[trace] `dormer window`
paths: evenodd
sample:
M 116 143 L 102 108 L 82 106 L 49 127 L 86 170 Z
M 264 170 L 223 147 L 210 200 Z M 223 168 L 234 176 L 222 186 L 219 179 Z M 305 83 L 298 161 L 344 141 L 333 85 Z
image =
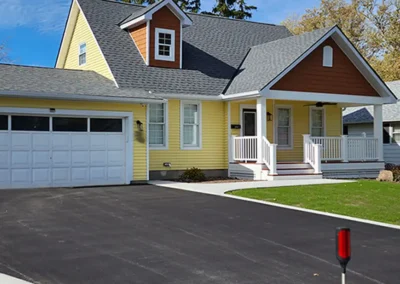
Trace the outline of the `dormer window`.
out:
M 157 60 L 170 61 L 175 61 L 175 31 L 166 29 L 156 28 L 155 31 L 156 32 L 155 39 L 156 44 L 155 47 L 155 59 Z
M 79 46 L 79 66 L 85 65 L 86 63 L 86 43 L 81 43 Z
M 324 46 L 323 51 L 323 66 L 326 67 L 333 67 L 333 48 L 330 46 Z

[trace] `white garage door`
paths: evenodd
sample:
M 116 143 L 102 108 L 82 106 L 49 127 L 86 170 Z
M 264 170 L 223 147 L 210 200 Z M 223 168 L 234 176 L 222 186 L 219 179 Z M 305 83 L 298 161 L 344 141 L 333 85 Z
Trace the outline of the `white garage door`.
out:
M 0 188 L 50 187 L 122 184 L 126 183 L 126 138 L 124 128 L 124 118 L 110 118 L 51 116 L 8 115 L 0 114 Z

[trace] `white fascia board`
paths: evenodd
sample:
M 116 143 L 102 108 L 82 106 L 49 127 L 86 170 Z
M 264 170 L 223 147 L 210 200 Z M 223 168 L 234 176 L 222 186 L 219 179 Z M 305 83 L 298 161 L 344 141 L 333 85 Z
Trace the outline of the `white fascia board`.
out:
M 62 100 L 85 101 L 113 102 L 138 103 L 145 103 L 143 104 L 152 103 L 159 103 L 165 101 L 163 98 L 158 99 L 139 98 L 121 97 L 102 96 L 86 95 L 69 94 L 51 93 L 42 93 L 32 92 L 18 91 L 20 92 L 14 91 L 0 91 L 0 97 L 17 98 L 28 98 L 41 99 Z
M 220 95 L 222 99 L 228 101 L 241 99 L 241 98 L 245 99 L 252 98 L 256 98 L 260 96 L 260 92 L 258 91 L 249 91 L 251 92 L 237 93 L 239 94 L 225 95 Z
M 146 14 L 144 15 L 139 17 L 126 23 L 121 25 L 120 28 L 123 29 L 132 28 L 139 25 L 144 23 L 152 19 L 152 15 Z
M 221 95 L 216 96 L 208 95 L 198 95 L 184 94 L 180 94 L 162 93 L 156 93 L 155 95 L 162 98 L 169 99 L 191 100 L 208 101 L 220 101 L 222 100 Z
M 290 91 L 286 91 L 270 90 L 262 94 L 268 99 L 286 100 L 303 101 L 340 103 L 350 103 L 370 105 L 378 105 L 383 104 L 390 103 L 391 98 L 387 97 L 376 97 L 353 95 L 338 94 L 322 93 L 300 92 Z

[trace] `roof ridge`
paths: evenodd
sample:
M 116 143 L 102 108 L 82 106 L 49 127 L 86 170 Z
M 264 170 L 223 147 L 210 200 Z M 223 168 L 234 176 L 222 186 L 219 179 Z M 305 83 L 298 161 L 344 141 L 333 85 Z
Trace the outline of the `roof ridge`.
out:
M 215 15 L 209 14 L 198 13 L 188 12 L 184 12 L 187 14 L 199 16 L 215 18 L 225 20 L 229 20 L 233 21 L 244 22 L 254 24 L 266 25 L 271 26 L 284 27 L 284 25 L 283 25 L 268 23 L 261 22 L 251 21 L 244 19 L 235 19 L 222 16 Z
M 3 66 L 10 66 L 28 68 L 46 69 L 55 70 L 72 71 L 88 72 L 92 72 L 97 73 L 91 70 L 73 69 L 58 68 L 45 66 L 36 66 L 19 64 L 9 63 L 0 63 L 0 67 Z

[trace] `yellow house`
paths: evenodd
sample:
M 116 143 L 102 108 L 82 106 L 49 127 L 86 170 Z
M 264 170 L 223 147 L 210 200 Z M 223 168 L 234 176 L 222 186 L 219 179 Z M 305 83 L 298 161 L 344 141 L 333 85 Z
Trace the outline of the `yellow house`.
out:
M 384 165 L 382 151 L 382 105 L 395 102 L 396 98 L 337 26 L 294 37 L 285 27 L 196 14 L 186 14 L 171 0 L 160 1 L 148 7 L 104 0 L 73 0 L 69 14 L 55 68 L 41 68 L 0 64 L 0 188 L 29 187 L 72 186 L 139 183 L 154 179 L 175 179 L 187 168 L 198 167 L 210 176 L 226 176 L 269 180 L 276 179 L 321 178 L 325 176 L 374 176 Z M 360 105 L 374 105 L 374 137 L 348 137 L 342 134 L 342 108 Z

